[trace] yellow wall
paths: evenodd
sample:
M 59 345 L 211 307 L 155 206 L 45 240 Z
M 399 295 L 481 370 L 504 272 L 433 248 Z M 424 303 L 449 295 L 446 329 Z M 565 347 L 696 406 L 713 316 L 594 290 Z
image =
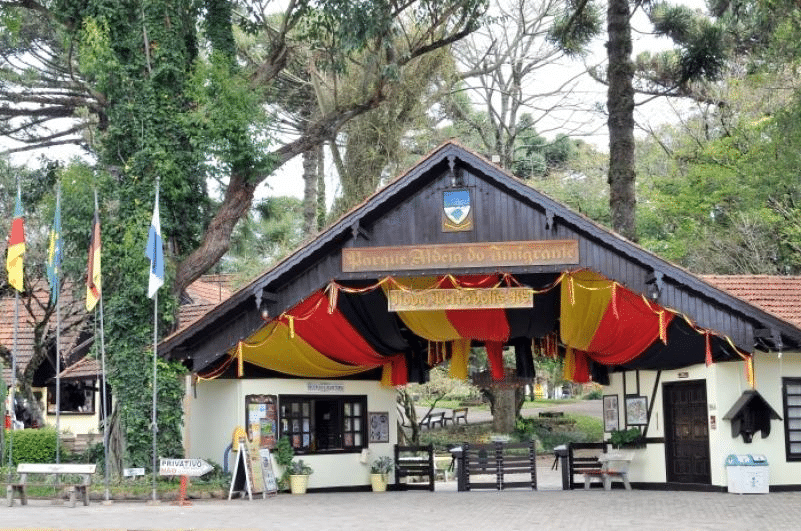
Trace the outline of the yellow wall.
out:
M 59 416 L 59 427 L 62 432 L 68 432 L 76 435 L 81 434 L 96 434 L 100 432 L 99 424 L 100 420 L 100 411 L 101 401 L 99 391 L 95 391 L 95 413 L 66 413 L 62 412 Z M 50 427 L 56 428 L 56 414 L 45 414 L 45 423 Z M 41 388 L 42 396 L 42 406 L 48 403 L 47 388 Z
M 360 463 L 360 453 L 303 455 L 302 459 L 313 468 L 314 472 L 309 479 L 309 488 L 356 486 L 369 485 L 369 463 L 381 456 L 393 456 L 394 445 L 397 440 L 397 423 L 396 392 L 394 388 L 385 388 L 375 381 L 335 380 L 345 388 L 342 393 L 314 393 L 307 390 L 307 383 L 321 383 L 317 380 L 265 379 L 245 380 L 216 380 L 199 382 L 194 391 L 188 385 L 186 398 L 185 441 L 187 457 L 210 459 L 222 464 L 225 449 L 230 443 L 234 427 L 245 425 L 245 395 L 262 394 L 279 395 L 286 394 L 327 396 L 348 395 L 366 395 L 368 412 L 389 412 L 390 439 L 389 443 L 369 443 L 369 456 L 366 464 Z M 229 458 L 229 469 L 233 466 Z M 282 472 L 276 468 L 276 475 Z

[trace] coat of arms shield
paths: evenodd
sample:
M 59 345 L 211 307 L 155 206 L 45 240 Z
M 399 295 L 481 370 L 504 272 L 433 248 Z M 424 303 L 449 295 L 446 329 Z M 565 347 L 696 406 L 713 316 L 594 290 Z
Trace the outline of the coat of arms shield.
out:
M 458 189 L 454 190 L 445 190 L 443 193 L 443 231 L 463 231 L 472 229 L 472 214 L 470 193 L 468 189 Z

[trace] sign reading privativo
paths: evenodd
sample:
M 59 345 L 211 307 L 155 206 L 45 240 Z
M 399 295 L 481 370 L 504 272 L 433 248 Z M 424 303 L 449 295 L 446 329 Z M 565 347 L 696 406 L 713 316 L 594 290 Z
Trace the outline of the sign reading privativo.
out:
M 160 458 L 159 474 L 163 476 L 182 476 L 199 477 L 209 472 L 214 469 L 210 464 L 201 459 L 182 459 Z

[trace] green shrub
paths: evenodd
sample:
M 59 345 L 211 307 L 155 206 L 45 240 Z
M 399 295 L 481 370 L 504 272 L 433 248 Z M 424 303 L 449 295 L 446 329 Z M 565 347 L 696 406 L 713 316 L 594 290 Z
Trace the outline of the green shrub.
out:
M 56 430 L 46 428 L 44 429 L 30 429 L 6 431 L 5 449 L 7 457 L 10 447 L 12 452 L 12 461 L 14 465 L 21 463 L 51 463 L 55 462 L 56 454 L 56 441 L 57 443 Z M 66 454 L 63 445 L 61 448 L 61 455 Z
M 587 400 L 592 400 L 601 399 L 603 396 L 603 391 L 600 389 L 593 389 L 584 396 L 583 398 Z

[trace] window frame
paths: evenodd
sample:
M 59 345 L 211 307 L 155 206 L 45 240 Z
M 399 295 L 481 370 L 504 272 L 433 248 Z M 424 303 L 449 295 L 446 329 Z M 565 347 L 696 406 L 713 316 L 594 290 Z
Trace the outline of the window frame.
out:
M 797 433 L 801 434 L 801 428 L 790 428 L 790 420 L 801 421 L 801 415 L 792 417 L 789 413 L 789 407 L 799 407 L 794 404 L 789 404 L 789 396 L 801 398 L 801 391 L 797 392 L 789 393 L 789 385 L 801 386 L 801 378 L 797 377 L 784 377 L 782 380 L 782 391 L 784 411 L 785 451 L 786 449 L 786 461 L 801 461 L 801 451 L 795 452 L 791 451 L 791 444 L 801 444 L 799 441 L 791 441 L 791 433 Z
M 61 411 L 57 413 L 60 415 L 85 415 L 89 416 L 97 414 L 102 397 L 97 397 L 97 386 L 99 382 L 93 379 L 83 379 L 79 380 L 66 381 L 62 380 L 59 382 L 61 386 Z M 84 403 L 85 405 L 88 397 L 90 403 L 88 411 L 64 410 L 65 387 L 76 383 L 80 391 L 84 393 Z M 46 415 L 53 416 L 57 415 L 56 398 L 56 381 L 47 385 L 47 394 Z
M 329 395 L 283 394 L 278 396 L 278 414 L 279 436 L 288 436 L 295 453 L 299 455 L 358 453 L 368 446 L 367 395 Z M 338 441 L 337 447 L 321 449 L 318 446 L 321 427 L 317 425 L 317 411 L 322 409 L 323 404 L 334 405 L 338 425 L 335 436 Z M 308 442 L 303 438 L 308 434 Z

